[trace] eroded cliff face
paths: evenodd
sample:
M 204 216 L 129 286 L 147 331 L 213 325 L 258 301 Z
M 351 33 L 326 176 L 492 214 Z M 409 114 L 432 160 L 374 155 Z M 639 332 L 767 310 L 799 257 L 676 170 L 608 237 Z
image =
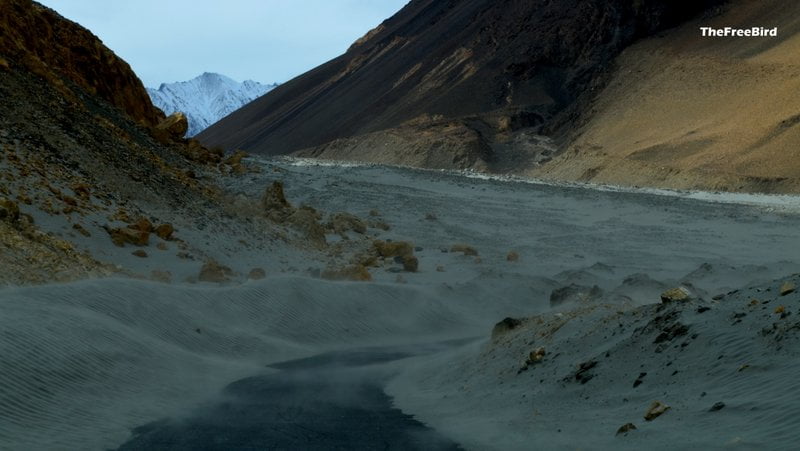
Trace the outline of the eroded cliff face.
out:
M 551 135 L 574 119 L 586 96 L 603 85 L 611 61 L 633 41 L 686 20 L 720 0 L 688 1 L 644 0 L 634 2 L 621 0 L 415 0 L 355 43 L 345 54 L 285 84 L 213 126 L 198 137 L 209 144 L 237 147 L 264 154 L 281 154 L 320 146 L 332 141 L 393 129 L 426 117 L 458 122 L 482 136 L 489 147 L 507 140 L 493 134 L 534 127 Z
M 136 121 L 151 126 L 156 125 L 163 118 L 163 114 L 153 106 L 141 82 L 126 62 L 119 58 L 89 31 L 77 24 L 65 19 L 52 10 L 29 0 L 0 0 L 0 58 L 8 68 L 19 66 L 45 79 L 57 88 L 66 97 L 73 97 L 77 95 L 70 84 L 74 84 L 89 93 L 102 98 L 123 111 Z

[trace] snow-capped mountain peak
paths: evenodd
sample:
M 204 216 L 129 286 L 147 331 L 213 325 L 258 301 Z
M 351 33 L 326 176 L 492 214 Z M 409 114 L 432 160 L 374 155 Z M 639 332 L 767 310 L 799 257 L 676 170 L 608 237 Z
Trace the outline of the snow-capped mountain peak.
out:
M 207 72 L 189 81 L 172 83 L 162 83 L 158 89 L 147 88 L 148 93 L 155 105 L 169 115 L 177 111 L 183 112 L 187 116 L 189 123 L 189 130 L 186 136 L 194 136 L 212 124 L 277 86 L 277 84 L 263 84 L 249 80 L 240 83 L 224 75 Z

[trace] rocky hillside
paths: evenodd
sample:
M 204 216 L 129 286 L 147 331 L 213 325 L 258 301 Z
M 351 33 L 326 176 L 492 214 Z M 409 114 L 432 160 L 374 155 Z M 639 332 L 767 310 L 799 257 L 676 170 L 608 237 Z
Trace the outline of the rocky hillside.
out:
M 266 85 L 250 80 L 239 83 L 221 74 L 205 73 L 189 81 L 163 84 L 157 89 L 147 88 L 147 92 L 155 105 L 167 114 L 182 112 L 187 116 L 189 126 L 187 136 L 194 136 L 224 117 L 276 87 L 278 84 Z
M 96 96 L 119 108 L 132 118 L 147 125 L 156 125 L 163 117 L 152 105 L 147 96 L 144 87 L 126 62 L 120 59 L 89 31 L 75 23 L 66 20 L 55 12 L 29 0 L 1 0 L 0 5 L 0 68 L 8 69 L 11 63 L 45 79 L 65 96 L 73 98 L 79 94 L 75 88 Z
M 435 148 L 437 167 L 503 167 L 503 160 L 535 162 L 549 157 L 549 146 L 536 135 L 561 130 L 571 120 L 592 91 L 600 87 L 613 59 L 630 43 L 688 19 L 719 1 L 668 1 L 660 0 L 626 1 L 570 0 L 555 2 L 548 0 L 415 0 L 351 46 L 345 54 L 285 84 L 205 131 L 198 137 L 205 143 L 266 154 L 280 154 L 306 149 L 309 155 L 355 156 L 359 159 L 371 159 L 369 152 L 353 151 L 361 142 L 347 141 L 368 134 L 372 141 L 385 141 L 384 152 L 393 155 L 377 159 L 404 160 L 410 148 Z
M 633 185 L 666 186 L 675 188 L 794 193 L 800 192 L 800 114 L 800 78 L 800 4 L 766 0 L 755 2 L 730 2 L 713 17 L 691 21 L 666 33 L 642 41 L 624 51 L 615 61 L 615 69 L 606 87 L 598 92 L 559 156 L 550 163 L 528 173 L 538 177 Z M 778 37 L 758 37 L 703 38 L 699 32 L 700 26 L 748 28 L 754 25 L 778 29 Z
M 211 183 L 201 179 L 204 174 L 226 171 L 244 172 L 240 156 L 223 161 L 223 156 L 182 137 L 186 131 L 186 117 L 177 115 L 166 118 L 151 103 L 141 82 L 126 64 L 86 29 L 29 0 L 3 0 L 0 4 L 0 176 L 0 245 L 1 285 L 74 279 L 91 275 L 118 273 L 138 274 L 136 261 L 146 259 L 151 234 L 155 243 L 158 225 L 164 241 L 179 237 L 173 224 L 191 217 L 191 223 L 206 215 L 207 206 L 219 203 L 219 190 Z M 187 238 L 179 247 L 185 252 L 193 247 Z M 132 255 L 131 245 L 141 249 Z M 114 265 L 101 263 L 116 260 Z

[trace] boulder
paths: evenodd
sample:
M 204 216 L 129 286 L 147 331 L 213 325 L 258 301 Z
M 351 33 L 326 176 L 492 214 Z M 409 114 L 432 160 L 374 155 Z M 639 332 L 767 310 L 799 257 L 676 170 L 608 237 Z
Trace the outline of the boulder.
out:
M 417 257 L 412 255 L 407 255 L 400 257 L 402 259 L 403 269 L 408 272 L 417 272 L 419 267 L 419 262 Z
M 546 351 L 544 347 L 539 347 L 530 352 L 527 360 L 525 364 L 530 365 L 535 364 L 541 362 L 544 358 L 546 354 Z
M 161 224 L 154 229 L 154 233 L 163 240 L 171 240 L 174 232 L 174 228 L 170 223 Z
M 456 244 L 451 247 L 450 252 L 458 252 L 462 253 L 466 256 L 478 256 L 478 251 L 471 246 L 464 244 Z
M 237 150 L 229 156 L 222 161 L 231 166 L 241 165 L 243 159 L 249 155 L 241 150 Z
M 372 277 L 368 270 L 362 265 L 349 265 L 339 268 L 328 268 L 321 273 L 321 277 L 328 280 L 333 280 L 340 281 L 344 280 L 359 281 L 371 281 Z
M 512 251 L 507 254 L 506 260 L 510 262 L 515 262 L 519 261 L 520 257 L 518 253 L 514 251 Z
M 616 435 L 621 435 L 626 434 L 631 431 L 637 429 L 637 427 L 632 423 L 626 423 L 617 430 Z
M 132 229 L 128 227 L 124 227 L 120 228 L 112 228 L 107 230 L 114 244 L 120 247 L 123 247 L 127 244 L 131 244 L 137 246 L 147 246 L 149 243 L 149 232 Z
M 198 281 L 217 283 L 224 283 L 230 281 L 230 279 L 234 274 L 231 268 L 220 264 L 214 260 L 208 260 L 202 267 L 198 276 Z
M 293 228 L 301 232 L 308 241 L 318 247 L 323 247 L 327 245 L 324 227 L 318 221 L 319 215 L 314 209 L 301 207 L 295 210 L 286 218 L 285 222 Z
M 248 275 L 248 279 L 253 280 L 260 280 L 265 278 L 266 277 L 266 273 L 264 269 L 259 267 L 258 268 L 254 268 L 250 271 Z
M 494 325 L 491 335 L 492 339 L 495 339 L 518 327 L 522 325 L 522 321 L 515 318 L 507 317 Z
M 151 279 L 163 283 L 171 283 L 172 279 L 172 275 L 171 272 L 162 270 L 151 270 Z
M 152 223 L 146 218 L 140 218 L 137 222 L 128 225 L 129 228 L 135 230 L 149 233 L 153 232 L 154 228 Z
M 262 208 L 269 218 L 278 222 L 282 222 L 291 213 L 292 207 L 285 197 L 283 183 L 279 181 L 275 181 L 267 188 L 262 196 Z
M 380 240 L 377 240 L 372 243 L 380 256 L 386 258 L 410 256 L 413 255 L 413 247 L 411 243 L 404 241 L 394 241 L 388 242 Z
M 181 112 L 175 112 L 162 121 L 156 126 L 156 130 L 166 132 L 172 139 L 182 139 L 188 130 L 188 118 Z
M 780 296 L 784 296 L 794 292 L 796 290 L 796 286 L 793 282 L 789 281 L 785 281 L 781 286 L 779 290 L 779 292 Z
M 660 416 L 670 409 L 671 407 L 659 401 L 654 401 L 650 406 L 643 417 L 647 421 L 651 421 Z
M 4 221 L 10 223 L 15 223 L 19 220 L 20 216 L 20 211 L 17 203 L 11 200 L 6 198 L 0 197 L 0 221 Z
M 344 236 L 349 231 L 353 231 L 360 234 L 364 234 L 367 230 L 367 226 L 361 219 L 354 215 L 343 212 L 332 214 L 327 227 L 336 233 Z
M 692 300 L 692 295 L 688 288 L 682 286 L 670 289 L 664 292 L 660 295 L 662 303 L 681 302 L 686 302 Z

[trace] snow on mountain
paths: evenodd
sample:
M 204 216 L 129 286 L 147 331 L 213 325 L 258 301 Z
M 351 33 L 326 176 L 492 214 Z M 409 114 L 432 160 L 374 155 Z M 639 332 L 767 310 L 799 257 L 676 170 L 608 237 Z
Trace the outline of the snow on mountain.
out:
M 250 80 L 239 83 L 223 75 L 214 73 L 205 73 L 189 81 L 163 84 L 157 89 L 146 88 L 154 104 L 168 115 L 178 111 L 183 112 L 187 116 L 189 123 L 189 129 L 186 136 L 193 136 L 224 117 L 274 88 L 278 84 L 263 84 Z

